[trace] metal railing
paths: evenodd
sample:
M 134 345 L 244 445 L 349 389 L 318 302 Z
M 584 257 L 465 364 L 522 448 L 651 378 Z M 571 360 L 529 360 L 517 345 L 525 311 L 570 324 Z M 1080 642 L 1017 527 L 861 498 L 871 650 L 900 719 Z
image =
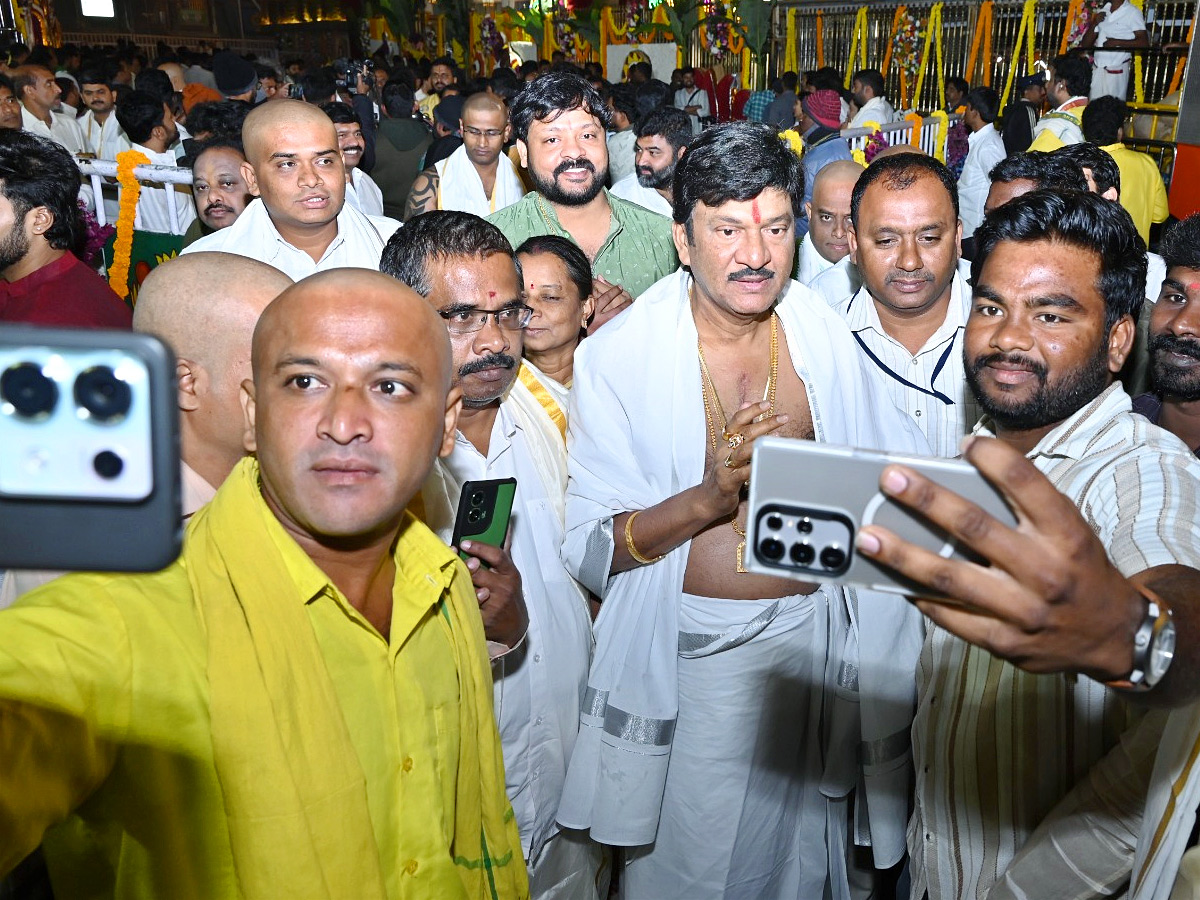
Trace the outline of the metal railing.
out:
M 861 56 L 851 63 L 849 59 L 857 12 L 863 4 L 867 9 L 867 66 L 882 69 L 897 4 L 875 0 L 862 3 L 821 3 L 817 0 L 782 0 L 776 15 L 772 53 L 775 71 L 785 49 L 787 12 L 796 9 L 796 52 L 799 71 L 818 69 L 816 30 L 818 12 L 823 20 L 823 64 L 844 70 L 861 67 Z M 992 17 L 990 58 L 978 60 L 975 72 L 965 73 L 981 4 L 967 0 L 946 0 L 941 7 L 944 77 L 963 76 L 973 85 L 982 84 L 1003 90 L 1016 46 L 1024 5 L 1022 0 L 994 0 Z M 1163 45 L 1185 43 L 1196 5 L 1194 0 L 1146 0 L 1144 11 L 1151 49 L 1136 52 L 1141 56 L 1146 101 L 1156 102 L 1166 95 L 1182 56 L 1179 51 L 1163 51 Z M 1067 21 L 1069 0 L 1037 0 L 1035 29 L 1035 57 L 1044 64 L 1058 55 L 1065 29 L 1072 27 Z M 938 108 L 939 92 L 932 49 L 920 96 L 910 98 L 910 106 L 928 111 Z M 933 5 L 932 0 L 915 0 L 906 7 L 924 28 Z M 894 55 L 886 77 L 889 97 L 898 98 L 900 91 L 900 71 Z M 1022 51 L 1018 75 L 1024 74 L 1028 64 Z M 923 38 L 917 41 L 918 62 L 924 43 Z
M 101 226 L 107 224 L 108 219 L 103 200 L 106 178 L 115 178 L 117 171 L 117 162 L 109 160 L 78 159 L 77 163 L 82 174 L 89 179 L 96 202 L 96 219 Z M 133 170 L 139 182 L 166 185 L 192 185 L 192 172 L 189 168 L 160 165 L 140 165 Z M 166 204 L 172 227 L 171 233 L 181 233 L 179 203 L 190 203 L 190 199 L 175 190 L 166 190 Z
M 1149 139 L 1127 139 L 1123 142 L 1125 147 L 1148 155 L 1154 160 L 1162 175 L 1165 186 L 1170 189 L 1176 155 L 1176 146 L 1175 142 Z
M 882 124 L 879 130 L 890 146 L 913 143 L 913 126 L 909 121 Z M 918 141 L 920 148 L 933 157 L 937 153 L 938 121 L 927 118 L 923 123 Z M 847 142 L 851 151 L 865 150 L 868 138 L 874 132 L 865 128 L 842 129 L 841 134 Z M 955 114 L 948 117 L 950 125 L 960 120 L 961 116 Z

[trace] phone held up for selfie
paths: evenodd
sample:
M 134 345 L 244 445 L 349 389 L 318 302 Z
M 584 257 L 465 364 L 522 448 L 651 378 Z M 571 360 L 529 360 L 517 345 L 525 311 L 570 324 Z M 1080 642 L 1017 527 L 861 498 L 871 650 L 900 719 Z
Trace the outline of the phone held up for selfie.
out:
M 960 460 L 886 453 L 777 437 L 765 437 L 755 441 L 747 528 L 750 553 L 747 568 L 753 572 L 904 594 L 931 595 L 930 591 L 876 561 L 857 554 L 853 546 L 858 529 L 871 523 L 888 529 L 904 540 L 947 558 L 967 559 L 986 566 L 986 562 L 939 527 L 880 492 L 879 483 L 884 468 L 894 463 L 906 466 L 972 502 L 1004 524 L 1015 527 L 1017 519 L 1000 494 L 971 464 Z
M 464 539 L 500 548 L 504 543 L 510 521 L 517 483 L 514 478 L 466 481 L 462 488 L 451 542 L 453 547 L 459 548 Z M 460 551 L 460 555 L 465 561 L 469 556 Z
M 179 555 L 182 540 L 179 445 L 173 353 L 152 336 L 116 331 L 39 328 L 6 324 L 0 331 L 0 568 L 112 571 L 158 571 Z

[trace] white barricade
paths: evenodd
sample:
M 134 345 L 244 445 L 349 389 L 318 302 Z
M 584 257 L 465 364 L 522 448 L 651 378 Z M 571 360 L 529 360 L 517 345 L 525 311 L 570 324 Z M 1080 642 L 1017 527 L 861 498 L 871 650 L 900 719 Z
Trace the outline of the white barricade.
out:
M 115 178 L 117 173 L 117 162 L 110 160 L 88 159 L 77 159 L 81 173 L 90 180 L 94 196 L 98 199 L 96 203 L 96 216 L 100 225 L 107 224 L 107 214 L 102 201 L 102 187 L 105 178 Z M 190 168 L 159 165 L 142 165 L 135 168 L 134 172 L 139 181 L 148 183 L 168 185 L 192 185 L 192 173 Z M 173 189 L 166 193 L 167 208 L 174 233 L 181 233 L 178 203 L 192 202 L 186 197 Z
M 902 120 L 897 122 L 882 124 L 879 130 L 889 145 L 912 144 L 912 124 Z M 920 147 L 931 156 L 935 155 L 937 144 L 938 120 L 925 116 L 918 143 Z M 855 128 L 841 130 L 842 137 L 847 140 L 850 150 L 864 150 L 869 136 L 874 133 L 865 128 Z M 951 125 L 960 120 L 962 116 L 952 113 L 948 118 Z

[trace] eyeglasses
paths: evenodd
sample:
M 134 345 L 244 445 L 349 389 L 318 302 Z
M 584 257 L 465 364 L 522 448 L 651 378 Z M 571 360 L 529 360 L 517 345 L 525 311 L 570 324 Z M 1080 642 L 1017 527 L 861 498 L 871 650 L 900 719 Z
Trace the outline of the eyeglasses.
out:
M 510 331 L 521 330 L 528 326 L 534 310 L 526 304 L 516 304 L 494 311 L 469 308 L 462 308 L 443 311 L 439 309 L 439 314 L 447 323 L 448 330 L 451 334 L 462 335 L 478 332 L 486 326 L 489 318 L 494 317 L 499 328 Z

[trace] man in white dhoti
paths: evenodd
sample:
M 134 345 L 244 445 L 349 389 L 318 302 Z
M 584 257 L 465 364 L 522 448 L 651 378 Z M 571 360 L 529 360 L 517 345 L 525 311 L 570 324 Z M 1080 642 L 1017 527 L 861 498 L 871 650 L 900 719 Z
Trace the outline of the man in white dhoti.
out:
M 1147 24 L 1141 10 L 1129 0 L 1110 0 L 1103 7 L 1093 13 L 1081 43 L 1083 48 L 1094 48 L 1092 80 L 1090 90 L 1090 100 L 1109 95 L 1125 101 L 1128 97 L 1128 89 L 1132 60 L 1131 49 L 1145 49 L 1149 47 Z
M 454 450 L 436 464 L 421 493 L 419 516 L 449 543 L 462 486 L 466 481 L 511 477 L 517 480 L 508 551 L 464 541 L 489 643 L 510 629 L 493 626 L 527 613 L 529 630 L 513 647 L 493 645 L 494 704 L 503 746 L 508 797 L 513 805 L 530 874 L 531 896 L 543 900 L 606 900 L 607 874 L 600 848 L 585 835 L 560 829 L 555 818 L 575 737 L 592 647 L 591 624 L 587 596 L 560 562 L 566 482 L 565 391 L 522 359 L 523 331 L 533 311 L 524 303 L 520 270 L 511 246 L 496 227 L 471 214 L 436 210 L 418 217 L 394 235 L 384 251 L 380 268 L 423 294 L 446 322 L 451 341 L 456 384 L 464 393 Z
M 743 573 L 744 493 L 753 442 L 765 433 L 863 446 L 928 450 L 914 423 L 892 406 L 883 387 L 859 362 L 849 331 L 821 299 L 788 278 L 795 252 L 794 229 L 802 176 L 799 161 L 767 125 L 740 123 L 706 130 L 679 163 L 673 236 L 685 268 L 659 281 L 607 329 L 583 342 L 578 352 L 571 401 L 565 561 L 582 583 L 603 598 L 579 737 L 567 776 L 559 822 L 590 831 L 594 840 L 628 847 L 622 884 L 625 898 L 820 898 L 828 882 L 834 897 L 848 897 L 846 795 L 862 781 L 853 761 L 860 737 L 875 761 L 858 796 L 870 800 L 870 832 L 853 835 L 856 843 L 870 843 L 880 869 L 899 861 L 907 806 L 907 734 L 921 624 L 905 617 L 898 603 L 862 596 L 848 604 L 842 590 Z M 851 723 L 849 742 L 822 748 L 823 684 L 861 687 L 862 722 Z
M 503 150 L 509 131 L 507 108 L 502 100 L 490 93 L 482 92 L 469 96 L 463 104 L 460 125 L 463 144 L 449 156 L 417 175 L 408 197 L 405 220 L 431 210 L 455 210 L 473 213 L 483 217 L 512 205 L 524 196 L 525 190 L 515 166 Z

